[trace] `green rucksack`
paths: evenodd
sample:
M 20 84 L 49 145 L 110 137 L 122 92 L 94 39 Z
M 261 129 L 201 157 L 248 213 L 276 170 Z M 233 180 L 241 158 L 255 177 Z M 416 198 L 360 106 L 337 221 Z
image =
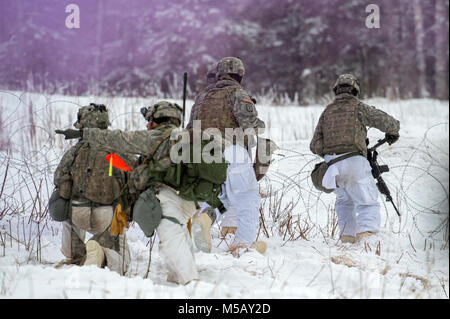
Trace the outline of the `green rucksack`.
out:
M 178 163 L 173 163 L 167 168 L 162 167 L 159 163 L 153 160 L 149 161 L 149 178 L 152 184 L 161 183 L 165 184 L 175 189 L 180 197 L 186 200 L 194 202 L 197 208 L 199 208 L 198 202 L 205 202 L 214 208 L 218 208 L 222 213 L 225 209 L 219 198 L 221 191 L 221 185 L 225 182 L 227 175 L 227 170 L 229 163 L 222 158 L 222 162 L 218 163 L 209 163 L 205 162 L 202 155 L 201 163 L 193 163 L 192 157 L 193 153 L 193 144 L 190 144 L 190 150 L 191 158 L 189 163 L 182 162 Z M 201 150 L 208 142 L 202 141 Z
M 203 161 L 203 156 L 201 163 L 192 163 L 192 155 L 189 163 L 172 163 L 168 165 L 166 160 L 163 164 L 152 159 L 135 169 L 137 175 L 134 178 L 138 185 L 137 190 L 141 193 L 133 205 L 133 218 L 143 231 L 147 237 L 151 237 L 161 221 L 162 217 L 179 224 L 176 219 L 168 216 L 164 216 L 162 210 L 160 203 L 156 195 L 155 187 L 158 183 L 162 183 L 173 188 L 181 198 L 195 203 L 197 208 L 199 208 L 198 202 L 205 202 L 214 208 L 218 208 L 221 213 L 225 212 L 225 208 L 219 198 L 221 191 L 221 185 L 225 182 L 227 174 L 228 163 L 223 159 L 221 163 L 207 163 Z M 151 157 L 162 142 L 161 140 L 150 152 Z M 164 141 L 169 135 L 170 130 L 162 136 Z M 193 146 L 191 143 L 190 148 L 190 154 L 193 154 Z M 204 142 L 201 147 L 205 146 L 206 142 Z

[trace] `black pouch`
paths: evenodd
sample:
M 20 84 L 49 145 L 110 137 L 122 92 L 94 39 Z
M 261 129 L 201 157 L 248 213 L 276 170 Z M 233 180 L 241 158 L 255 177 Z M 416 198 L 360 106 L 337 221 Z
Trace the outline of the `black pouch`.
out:
M 50 197 L 48 206 L 50 217 L 51 215 L 52 220 L 56 221 L 61 222 L 68 220 L 70 218 L 71 210 L 71 200 L 69 199 L 65 199 L 60 196 L 59 188 L 55 188 L 55 189 Z

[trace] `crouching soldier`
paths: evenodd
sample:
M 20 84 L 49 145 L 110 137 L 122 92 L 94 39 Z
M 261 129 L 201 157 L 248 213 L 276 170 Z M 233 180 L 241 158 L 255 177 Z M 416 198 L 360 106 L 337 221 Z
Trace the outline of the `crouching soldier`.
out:
M 77 144 L 71 148 L 65 153 L 54 174 L 55 191 L 50 199 L 49 208 L 52 219 L 63 222 L 62 241 L 62 252 L 67 259 L 58 264 L 57 268 L 66 264 L 106 266 L 112 270 L 122 274 L 127 271 L 130 260 L 130 256 L 123 227 L 127 226 L 126 213 L 121 207 L 125 208 L 122 201 L 126 184 L 126 176 L 124 171 L 115 168 L 110 171 L 109 163 L 106 157 L 110 153 L 104 148 L 94 146 L 83 140 L 79 140 Z M 108 111 L 105 106 L 91 103 L 87 106 L 81 107 L 78 112 L 78 118 L 74 125 L 77 129 L 92 128 L 102 131 L 108 131 L 109 121 Z M 66 210 L 56 208 L 59 203 L 65 203 Z M 86 232 L 94 235 L 85 243 Z
M 198 183 L 203 181 L 196 173 L 205 173 L 197 169 L 182 175 L 188 169 L 180 164 L 173 164 L 171 157 L 171 150 L 177 141 L 171 139 L 172 132 L 182 132 L 178 129 L 181 123 L 182 109 L 177 105 L 163 100 L 148 108 L 140 109 L 148 123 L 147 130 L 128 132 L 118 130 L 110 131 L 101 130 L 94 128 L 85 128 L 80 131 L 67 130 L 62 133 L 81 136 L 82 140 L 96 147 L 106 147 L 113 151 L 120 151 L 132 154 L 142 155 L 142 164 L 136 167 L 130 174 L 129 189 L 132 194 L 138 194 L 138 198 L 133 205 L 132 212 L 133 219 L 137 222 L 147 237 L 151 237 L 156 229 L 159 239 L 159 250 L 165 262 L 168 273 L 168 281 L 184 284 L 199 278 L 194 256 L 193 247 L 189 235 L 187 225 L 188 221 L 193 215 L 196 209 L 196 204 L 201 201 L 207 202 L 215 208 L 220 201 L 217 196 L 220 192 L 220 185 L 226 180 L 226 165 L 221 176 L 218 180 L 217 185 L 205 181 L 201 187 Z M 209 195 L 215 195 L 216 201 L 207 199 Z
M 367 150 L 366 145 L 367 131 L 366 127 L 374 127 L 385 133 L 388 144 L 398 141 L 400 125 L 398 121 L 386 113 L 362 102 L 358 98 L 360 91 L 360 84 L 357 78 L 350 74 L 342 74 L 337 80 L 333 88 L 336 97 L 332 104 L 328 105 L 321 115 L 309 147 L 313 153 L 323 157 L 329 166 L 324 175 L 322 180 L 315 183 L 322 183 L 323 188 L 333 190 L 337 197 L 335 205 L 342 242 L 354 242 L 368 236 L 378 233 L 380 228 L 380 207 L 377 200 L 378 190 L 371 172 L 371 168 L 367 158 Z

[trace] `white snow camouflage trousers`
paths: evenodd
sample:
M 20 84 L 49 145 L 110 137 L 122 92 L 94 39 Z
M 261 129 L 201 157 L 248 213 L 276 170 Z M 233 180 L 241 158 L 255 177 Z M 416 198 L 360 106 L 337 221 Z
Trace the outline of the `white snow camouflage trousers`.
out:
M 160 201 L 163 216 L 174 217 L 180 224 L 162 217 L 160 224 L 156 229 L 159 239 L 159 250 L 163 258 L 169 273 L 169 277 L 176 279 L 178 283 L 185 285 L 192 280 L 199 279 L 194 253 L 193 245 L 186 225 L 188 221 L 192 217 L 196 210 L 194 202 L 185 200 L 178 196 L 174 190 L 166 185 L 159 186 L 159 191 L 156 195 Z
M 380 213 L 380 206 L 377 200 L 378 196 L 378 190 L 371 172 L 370 164 L 364 156 L 354 156 L 338 162 L 329 167 L 323 179 L 323 186 L 330 189 L 334 189 L 334 192 L 337 196 L 335 208 L 338 218 L 338 223 L 341 235 L 347 235 L 354 236 L 358 233 L 368 231 L 376 233 L 379 232 L 381 220 Z M 324 159 L 327 162 L 342 155 L 325 155 Z
M 126 239 L 125 234 L 119 235 L 118 237 L 110 235 L 110 227 L 113 216 L 113 206 L 85 207 L 80 207 L 72 206 L 72 219 L 67 221 L 63 222 L 62 241 L 62 253 L 68 258 L 76 258 L 85 254 L 85 243 L 86 231 L 94 235 L 91 239 L 97 241 L 103 249 L 106 259 L 106 267 L 121 274 L 125 274 L 128 268 L 130 261 L 130 254 Z M 79 202 L 73 201 L 76 205 Z
M 223 154 L 225 158 L 230 164 L 227 171 L 227 178 L 225 182 L 222 186 L 222 191 L 220 198 L 228 212 L 224 214 L 224 222 L 221 226 L 237 226 L 234 240 L 232 246 L 242 244 L 247 245 L 251 245 L 256 239 L 259 222 L 259 210 L 261 198 L 259 193 L 259 189 L 251 158 L 247 150 L 239 145 L 231 145 L 226 148 Z M 226 215 L 230 212 L 230 215 Z

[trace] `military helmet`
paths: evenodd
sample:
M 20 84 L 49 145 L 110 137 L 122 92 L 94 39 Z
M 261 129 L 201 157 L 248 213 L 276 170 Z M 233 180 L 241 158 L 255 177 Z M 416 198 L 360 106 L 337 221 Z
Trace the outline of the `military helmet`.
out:
M 351 74 L 343 74 L 339 76 L 334 85 L 333 88 L 334 94 L 338 94 L 340 90 L 342 92 L 355 93 L 356 90 L 356 96 L 360 94 L 360 83 L 358 79 L 358 78 Z M 343 90 L 340 88 L 349 88 Z
M 245 72 L 245 68 L 243 63 L 242 60 L 236 57 L 225 57 L 218 62 L 217 67 L 217 72 L 216 77 L 217 77 L 224 74 L 236 74 L 240 76 L 241 78 L 244 76 Z
M 91 103 L 87 106 L 84 106 L 79 109 L 77 115 L 77 120 L 74 124 L 74 127 L 78 129 L 87 128 L 97 128 L 106 129 L 110 125 L 109 118 L 108 110 L 104 104 L 99 104 Z
M 215 62 L 208 67 L 206 76 L 206 80 L 207 84 L 211 84 L 216 82 L 216 78 L 217 68 L 218 62 Z
M 153 105 L 147 108 L 148 107 L 141 108 L 141 112 L 144 117 L 147 121 L 156 122 L 160 122 L 161 119 L 176 119 L 181 125 L 182 115 L 182 108 L 178 104 L 165 101 L 159 101 Z

